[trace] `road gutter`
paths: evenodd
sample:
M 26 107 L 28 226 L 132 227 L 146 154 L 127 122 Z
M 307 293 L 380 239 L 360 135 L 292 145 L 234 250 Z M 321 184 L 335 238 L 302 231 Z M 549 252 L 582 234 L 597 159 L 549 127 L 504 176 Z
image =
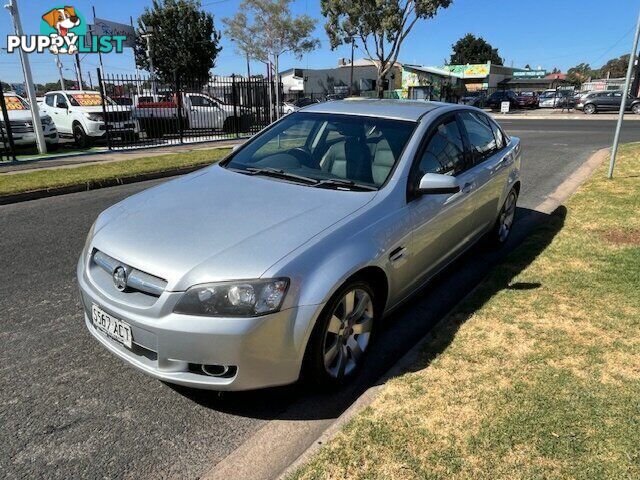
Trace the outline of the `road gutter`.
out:
M 285 420 L 284 418 L 296 418 L 290 412 L 279 419 L 271 420 L 235 450 L 202 476 L 202 480 L 249 480 L 282 479 L 309 461 L 322 445 L 331 440 L 348 421 L 374 401 L 388 380 L 404 371 L 417 360 L 418 356 L 431 337 L 427 334 L 377 381 L 375 385 L 369 388 L 346 410 L 337 419 L 307 420 Z M 595 153 L 541 202 L 533 210 L 546 214 L 550 214 L 570 197 L 593 173 L 609 154 L 609 149 L 601 149 Z M 521 227 L 533 228 L 540 218 L 531 214 L 521 220 Z

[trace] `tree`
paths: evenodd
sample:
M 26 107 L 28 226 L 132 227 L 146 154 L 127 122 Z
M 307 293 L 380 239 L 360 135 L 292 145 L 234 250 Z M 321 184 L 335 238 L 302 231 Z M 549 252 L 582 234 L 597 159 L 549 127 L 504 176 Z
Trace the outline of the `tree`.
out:
M 240 5 L 239 12 L 233 17 L 224 19 L 227 34 L 235 41 L 239 49 L 249 57 L 267 63 L 273 61 L 276 72 L 276 105 L 279 105 L 279 59 L 282 54 L 291 53 L 300 59 L 304 53 L 311 51 L 319 46 L 319 41 L 311 36 L 317 22 L 307 14 L 293 17 L 289 7 L 293 0 L 243 0 Z
M 477 37 L 469 32 L 468 34 L 461 38 L 452 46 L 453 52 L 450 58 L 450 63 L 458 65 L 487 63 L 489 61 L 494 64 L 503 65 L 503 60 L 499 55 L 498 49 L 495 48 L 481 37 Z
M 631 54 L 626 54 L 616 58 L 609 60 L 606 64 L 602 66 L 599 72 L 599 76 L 603 78 L 607 77 L 607 75 L 612 78 L 616 78 L 625 77 L 627 71 L 630 55 Z
M 591 78 L 598 76 L 598 71 L 591 68 L 591 66 L 587 63 L 581 63 L 573 67 L 572 67 L 567 70 L 567 79 L 571 84 L 575 86 L 579 86 L 583 83 L 587 81 Z
M 195 79 L 208 79 L 210 69 L 214 67 L 216 58 L 221 50 L 219 46 L 220 34 L 215 28 L 213 15 L 203 11 L 199 0 L 153 0 L 151 8 L 147 7 L 138 19 L 138 25 L 144 32 L 149 27 L 153 28 L 150 43 L 154 72 L 162 81 L 171 81 L 175 72 L 189 72 Z M 135 48 L 136 64 L 145 69 L 150 70 L 146 41 L 141 35 L 137 35 Z
M 433 18 L 439 9 L 449 7 L 452 0 L 325 0 L 321 0 L 321 12 L 327 19 L 325 26 L 332 50 L 343 44 L 350 44 L 354 37 L 359 39 L 368 55 L 375 62 L 377 69 L 377 77 L 376 86 L 379 98 L 383 98 L 384 79 L 396 63 L 402 44 L 418 20 Z

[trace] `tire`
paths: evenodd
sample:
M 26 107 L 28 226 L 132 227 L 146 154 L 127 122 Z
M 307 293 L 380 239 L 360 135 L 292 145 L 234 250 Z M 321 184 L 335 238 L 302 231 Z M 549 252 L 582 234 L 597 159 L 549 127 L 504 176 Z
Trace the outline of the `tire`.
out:
M 595 105 L 593 104 L 588 104 L 583 107 L 583 109 L 584 113 L 589 115 L 597 113 L 597 109 Z
M 332 389 L 343 385 L 353 378 L 362 366 L 370 344 L 377 319 L 374 293 L 368 283 L 361 281 L 354 281 L 346 284 L 338 290 L 327 304 L 317 321 L 307 346 L 303 368 L 303 378 L 311 385 L 326 389 Z
M 508 194 L 492 229 L 489 233 L 487 238 L 488 242 L 491 247 L 500 248 L 506 243 L 512 230 L 516 211 L 518 196 L 517 190 L 514 187 Z
M 639 103 L 632 105 L 632 112 L 635 114 L 640 115 L 640 103 Z
M 86 133 L 83 128 L 80 124 L 75 124 L 73 127 L 73 135 L 75 143 L 79 148 L 88 148 L 93 144 L 92 140 Z

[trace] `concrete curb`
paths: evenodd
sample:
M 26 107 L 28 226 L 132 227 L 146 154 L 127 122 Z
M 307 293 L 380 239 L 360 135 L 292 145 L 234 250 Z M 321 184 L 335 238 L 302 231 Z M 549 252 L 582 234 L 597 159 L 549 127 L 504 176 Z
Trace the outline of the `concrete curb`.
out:
M 86 183 L 25 192 L 6 195 L 0 195 L 0 205 L 4 205 L 72 193 L 109 187 L 151 180 L 176 176 L 192 172 L 210 165 L 211 164 L 203 164 L 192 166 L 163 171 L 146 173 L 138 175 L 97 181 L 86 182 Z
M 417 359 L 424 346 L 431 338 L 431 334 L 427 334 L 388 371 L 378 382 L 375 386 L 369 388 L 342 414 L 336 419 L 310 447 L 279 475 L 278 479 L 284 479 L 308 462 L 319 449 L 337 435 L 344 425 L 348 423 L 354 416 L 373 403 L 388 380 L 407 370 Z M 609 149 L 601 149 L 595 153 L 570 176 L 543 202 L 534 209 L 544 213 L 550 214 L 573 194 L 593 173 L 609 154 Z M 433 327 L 434 331 L 448 317 L 448 313 Z M 467 296 L 472 294 L 475 290 L 474 288 Z
M 551 120 L 555 121 L 568 120 L 591 121 L 616 121 L 618 117 L 617 115 L 613 116 L 607 115 L 564 114 L 544 115 L 537 114 L 532 115 L 515 113 L 514 114 L 488 113 L 491 117 L 497 120 Z M 640 115 L 625 115 L 624 121 L 640 121 Z

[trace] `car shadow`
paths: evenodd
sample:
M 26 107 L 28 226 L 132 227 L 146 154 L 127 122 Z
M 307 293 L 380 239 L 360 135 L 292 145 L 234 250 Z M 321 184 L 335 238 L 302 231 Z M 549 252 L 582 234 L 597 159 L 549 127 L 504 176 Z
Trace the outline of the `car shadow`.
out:
M 360 374 L 354 382 L 336 391 L 320 392 L 302 382 L 287 386 L 253 391 L 220 393 L 170 385 L 168 387 L 202 406 L 235 415 L 261 419 L 303 420 L 337 419 L 367 388 L 386 382 L 385 374 L 437 324 L 446 317 L 445 323 L 439 328 L 437 341 L 429 343 L 409 370 L 427 368 L 430 362 L 452 342 L 459 327 L 495 294 L 503 289 L 524 290 L 539 288 L 541 284 L 537 282 L 511 282 L 514 278 L 543 252 L 563 227 L 567 209 L 561 205 L 551 215 L 524 208 L 518 208 L 516 225 L 508 242 L 501 250 L 490 249 L 481 241 L 434 278 L 409 301 L 386 318 L 369 347 L 372 353 L 367 357 Z M 463 312 L 454 318 L 446 316 L 465 296 L 478 286 L 495 266 L 496 273 Z M 500 262 L 528 237 L 527 248 L 521 249 L 510 257 L 508 264 Z

